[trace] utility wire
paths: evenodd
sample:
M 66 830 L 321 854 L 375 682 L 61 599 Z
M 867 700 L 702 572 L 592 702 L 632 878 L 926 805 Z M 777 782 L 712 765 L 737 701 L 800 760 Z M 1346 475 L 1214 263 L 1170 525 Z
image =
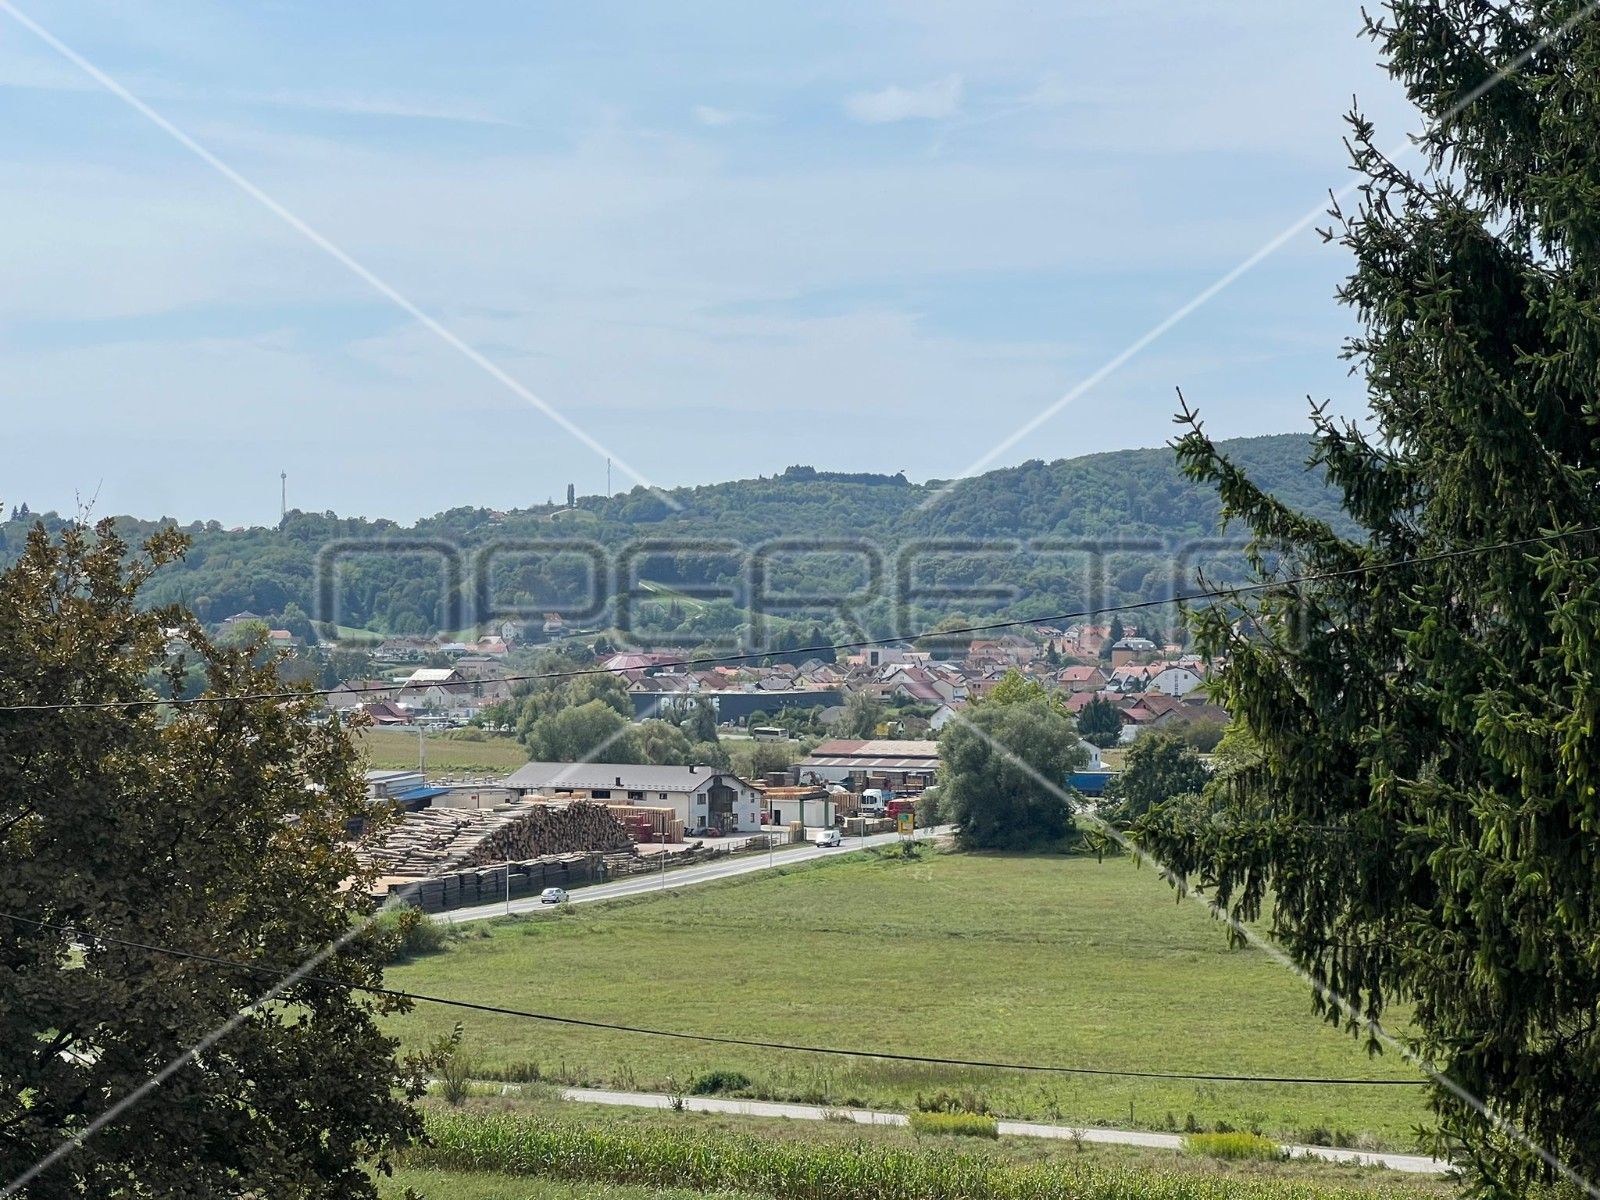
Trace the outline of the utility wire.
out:
M 1316 573 L 1230 588 L 1207 589 L 1160 599 L 1101 606 L 1078 611 L 852 641 L 803 646 L 781 651 L 755 651 L 670 660 L 652 664 L 649 669 L 687 668 L 800 655 L 816 655 L 917 641 L 929 637 L 948 637 L 1067 622 L 1091 617 L 1208 600 L 1222 600 L 1308 583 L 1323 582 L 1553 542 L 1577 536 L 1600 533 L 1600 524 L 1571 530 Z M 264 700 L 292 700 L 341 692 L 355 694 L 391 692 L 394 686 L 341 687 L 201 696 L 188 699 L 144 699 L 58 702 L 0 705 L 0 712 L 42 712 L 87 709 L 133 709 L 162 706 L 178 707 Z M 501 676 L 489 682 L 518 683 L 619 673 L 604 667 L 589 667 L 566 670 Z
M 544 1013 L 351 982 L 316 974 L 305 974 L 297 982 L 344 988 L 379 996 L 566 1026 L 695 1042 L 860 1059 L 876 1059 L 932 1065 L 1038 1073 L 1203 1082 L 1335 1086 L 1426 1086 L 1426 1080 L 1303 1077 L 1152 1071 L 1006 1062 L 799 1044 L 669 1030 Z M 92 935 L 92 940 L 246 972 L 280 978 L 289 973 L 278 968 L 239 962 L 221 957 L 108 936 Z M 0 911 L 0 916 L 17 923 L 77 936 L 73 928 Z

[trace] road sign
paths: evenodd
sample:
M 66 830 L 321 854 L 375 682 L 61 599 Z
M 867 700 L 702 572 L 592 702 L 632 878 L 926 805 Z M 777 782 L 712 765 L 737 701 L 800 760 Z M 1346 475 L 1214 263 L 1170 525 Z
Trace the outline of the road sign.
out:
M 897 815 L 897 827 L 900 835 L 909 836 L 914 832 L 915 824 L 914 812 L 904 811 Z

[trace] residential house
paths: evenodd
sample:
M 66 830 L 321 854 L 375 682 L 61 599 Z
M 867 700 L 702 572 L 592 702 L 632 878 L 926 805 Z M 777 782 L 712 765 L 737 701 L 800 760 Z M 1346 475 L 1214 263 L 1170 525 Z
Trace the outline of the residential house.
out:
M 385 680 L 351 680 L 342 683 L 326 695 L 327 707 L 336 711 L 346 711 L 355 709 L 371 703 L 392 699 L 395 689 Z
M 1089 665 L 1078 665 L 1065 667 L 1055 677 L 1071 693 L 1095 692 L 1100 691 L 1107 685 L 1107 675 L 1100 667 Z
M 412 714 L 396 705 L 392 700 L 382 700 L 376 702 L 368 703 L 361 706 L 362 710 L 375 726 L 381 727 L 410 725 L 413 720 Z
M 1157 668 L 1154 674 L 1147 678 L 1145 685 L 1147 691 L 1158 692 L 1173 696 L 1184 696 L 1198 688 L 1204 682 L 1202 675 L 1192 668 L 1171 663 L 1150 665 Z
M 396 696 L 398 703 L 415 710 L 436 711 L 470 708 L 465 702 L 473 696 L 474 683 L 454 668 L 421 668 L 412 672 L 402 684 Z
M 1113 668 L 1121 666 L 1142 655 L 1154 653 L 1158 650 L 1156 644 L 1147 638 L 1133 636 L 1125 637 L 1113 645 L 1111 659 Z

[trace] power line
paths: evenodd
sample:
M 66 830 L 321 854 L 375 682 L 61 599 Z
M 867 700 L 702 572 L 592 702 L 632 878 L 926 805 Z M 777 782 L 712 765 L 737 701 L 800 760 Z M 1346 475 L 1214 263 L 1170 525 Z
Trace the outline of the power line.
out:
M 875 1059 L 942 1066 L 1038 1073 L 1178 1081 L 1331 1086 L 1426 1086 L 1426 1080 L 1300 1077 L 1153 1071 L 1007 1062 L 818 1046 L 669 1030 L 544 1013 L 351 982 L 316 974 L 305 974 L 297 981 L 344 988 L 380 996 L 572 1027 L 704 1043 L 852 1058 Z M 245 963 L 226 958 L 97 934 L 93 940 L 260 975 L 279 977 L 289 974 L 279 968 Z M 0 912 L 0 918 L 76 936 L 71 927 Z
M 754 651 L 661 661 L 650 669 L 687 668 L 800 655 L 814 655 L 912 642 L 930 637 L 953 637 L 1070 621 L 1206 600 L 1223 600 L 1304 584 L 1336 580 L 1546 543 L 1600 532 L 1600 524 L 1570 530 L 1315 573 L 1230 588 L 1206 589 L 1165 598 L 1102 606 L 1071 612 L 983 623 L 941 630 L 928 629 L 912 633 L 851 641 L 802 646 L 780 651 Z M 133 709 L 162 706 L 178 707 L 266 700 L 293 700 L 342 692 L 348 694 L 383 693 L 393 690 L 392 686 L 340 687 L 202 696 L 186 699 L 143 699 L 58 702 L 0 705 L 0 712 L 42 712 L 88 709 Z M 520 683 L 617 673 L 602 666 L 566 670 L 501 676 L 491 682 Z

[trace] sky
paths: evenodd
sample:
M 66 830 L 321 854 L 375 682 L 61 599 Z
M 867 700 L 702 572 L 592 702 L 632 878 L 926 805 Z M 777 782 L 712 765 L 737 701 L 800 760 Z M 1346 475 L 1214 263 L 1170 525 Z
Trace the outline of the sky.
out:
M 1359 417 L 1363 393 L 1337 352 L 1353 321 L 1333 298 L 1349 260 L 1308 226 L 1111 371 L 1102 368 L 1349 183 L 1342 116 L 1354 97 L 1396 146 L 1418 120 L 1359 34 L 1358 5 L 1257 0 L 734 4 L 145 3 L 19 2 L 17 10 L 191 141 L 178 138 L 12 16 L 0 11 L 0 413 L 0 503 L 271 525 L 285 471 L 290 508 L 410 519 L 460 505 L 511 508 L 605 490 L 608 455 L 613 491 L 751 477 L 794 465 L 946 478 L 977 468 L 1163 443 L 1180 386 L 1218 437 L 1304 429 L 1307 395 Z

